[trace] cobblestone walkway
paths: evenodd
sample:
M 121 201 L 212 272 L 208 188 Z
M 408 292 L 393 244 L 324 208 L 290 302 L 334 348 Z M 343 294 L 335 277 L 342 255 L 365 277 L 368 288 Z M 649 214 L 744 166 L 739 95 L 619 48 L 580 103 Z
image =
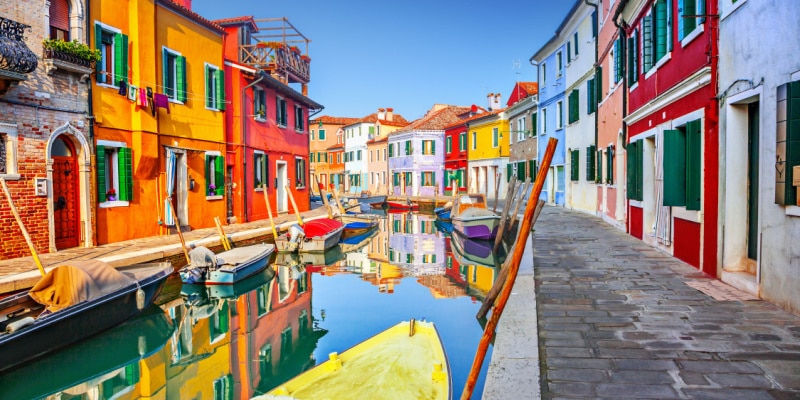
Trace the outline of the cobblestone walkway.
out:
M 590 215 L 554 207 L 546 207 L 535 226 L 535 273 L 539 327 L 542 398 L 672 399 L 679 398 L 715 399 L 800 399 L 800 318 L 765 301 L 718 301 L 687 285 L 686 281 L 700 281 L 709 279 L 692 267 L 655 249 Z

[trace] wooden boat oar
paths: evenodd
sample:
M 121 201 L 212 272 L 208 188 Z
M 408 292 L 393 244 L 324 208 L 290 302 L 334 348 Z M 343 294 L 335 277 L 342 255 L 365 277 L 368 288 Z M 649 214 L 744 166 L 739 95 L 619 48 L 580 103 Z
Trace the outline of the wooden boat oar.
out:
M 187 262 L 187 265 L 192 264 L 189 256 L 187 247 L 180 227 L 180 223 L 177 216 L 174 205 L 170 204 L 171 213 L 175 223 L 176 230 L 180 240 L 185 258 Z M 167 196 L 166 200 L 170 200 L 172 196 Z
M 301 227 L 304 223 L 301 217 L 296 203 L 292 193 L 289 187 L 289 185 L 285 185 L 288 194 L 295 212 L 298 222 L 298 223 Z
M 220 237 L 220 241 L 226 251 L 231 249 L 231 244 L 225 234 L 220 222 L 219 217 L 214 216 L 214 220 L 218 233 Z
M 0 184 L 2 184 L 2 188 L 11 210 L 27 244 L 37 267 L 41 275 L 45 277 L 46 273 L 40 260 L 33 243 L 14 204 L 4 178 L 0 176 Z
M 505 306 L 510 296 L 519 267 L 531 229 L 533 218 L 537 202 L 533 199 L 538 199 L 544 186 L 543 173 L 540 180 L 538 176 L 531 193 L 521 224 L 518 238 L 509 265 L 509 273 L 506 281 L 481 338 L 474 361 L 461 396 L 462 400 L 470 399 L 473 391 L 490 342 L 494 335 L 497 324 Z M 547 170 L 552 160 L 558 140 L 550 137 L 541 165 L 542 170 Z
M 263 195 L 265 199 L 266 207 L 267 207 L 268 215 L 274 240 L 275 239 L 276 241 L 278 237 L 278 235 L 272 215 L 270 202 L 268 197 L 268 193 L 266 184 L 262 184 L 263 191 Z

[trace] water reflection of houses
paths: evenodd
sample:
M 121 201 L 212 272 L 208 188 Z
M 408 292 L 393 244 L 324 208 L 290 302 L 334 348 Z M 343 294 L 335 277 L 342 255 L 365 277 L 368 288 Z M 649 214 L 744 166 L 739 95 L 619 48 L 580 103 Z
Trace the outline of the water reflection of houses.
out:
M 444 235 L 436 229 L 434 222 L 436 217 L 432 215 L 409 213 L 390 213 L 388 217 L 389 223 L 389 245 L 388 256 L 389 262 L 402 268 L 406 275 L 418 276 L 427 275 L 444 275 L 445 271 L 444 258 L 444 250 L 445 244 Z
M 446 263 L 447 275 L 464 285 L 467 295 L 483 300 L 493 285 L 499 271 L 500 260 L 495 253 L 489 251 L 488 255 L 479 251 L 480 247 L 461 236 L 453 234 L 449 240 L 450 245 L 446 257 Z

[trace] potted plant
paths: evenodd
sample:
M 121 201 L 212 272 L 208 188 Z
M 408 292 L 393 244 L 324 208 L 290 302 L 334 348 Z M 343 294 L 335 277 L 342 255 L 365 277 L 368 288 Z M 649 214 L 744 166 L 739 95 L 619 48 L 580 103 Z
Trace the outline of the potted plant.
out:
M 42 42 L 45 54 L 45 58 L 54 58 L 80 65 L 85 65 L 90 67 L 94 67 L 95 63 L 101 59 L 101 53 L 99 49 L 93 49 L 87 45 L 76 40 L 70 41 L 66 41 L 59 39 L 47 39 Z
M 114 188 L 110 188 L 106 193 L 106 197 L 107 201 L 115 201 L 116 199 L 116 192 Z
M 208 189 L 209 195 L 215 195 L 216 193 L 216 186 L 214 183 L 210 183 L 208 186 Z

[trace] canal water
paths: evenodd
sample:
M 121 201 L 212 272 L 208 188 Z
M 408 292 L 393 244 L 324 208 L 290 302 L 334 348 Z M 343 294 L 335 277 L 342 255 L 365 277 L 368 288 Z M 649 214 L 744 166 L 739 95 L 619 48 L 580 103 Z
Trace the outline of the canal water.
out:
M 182 285 L 176 274 L 169 278 L 156 304 L 140 317 L 64 350 L 0 375 L 0 399 L 127 399 L 150 398 L 181 399 L 247 399 L 265 392 L 328 358 L 330 352 L 341 352 L 399 322 L 414 319 L 433 322 L 441 335 L 450 364 L 454 399 L 462 392 L 483 330 L 483 324 L 474 317 L 498 273 L 503 254 L 492 254 L 483 243 L 467 241 L 455 234 L 451 236 L 435 216 L 421 213 L 389 213 L 381 217 L 378 229 L 323 254 L 273 254 L 272 267 L 233 286 Z M 490 346 L 473 397 L 480 398 L 491 354 Z

